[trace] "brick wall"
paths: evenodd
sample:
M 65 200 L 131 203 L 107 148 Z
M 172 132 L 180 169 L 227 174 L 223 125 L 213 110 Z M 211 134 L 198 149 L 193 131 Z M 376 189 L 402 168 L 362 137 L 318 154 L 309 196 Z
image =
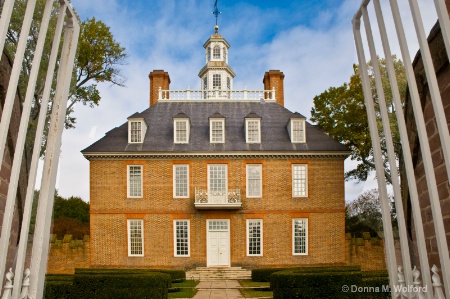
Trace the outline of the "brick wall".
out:
M 431 103 L 429 90 L 422 60 L 420 54 L 418 53 L 413 63 L 415 73 L 426 124 L 426 127 L 429 139 L 438 190 L 447 238 L 447 242 L 450 242 L 450 188 L 448 182 L 448 176 L 445 168 L 442 149 L 438 134 L 434 111 Z M 419 201 L 422 213 L 422 217 L 430 265 L 440 265 L 434 228 L 434 224 L 431 209 L 423 162 L 421 154 L 416 125 L 414 121 L 414 116 L 410 99 L 408 94 L 406 101 L 406 119 L 410 144 L 412 149 L 415 170 L 415 174 L 419 196 Z M 447 122 L 450 127 L 450 67 L 438 22 L 432 30 L 428 38 L 428 40 L 441 94 Z M 415 234 L 412 216 L 408 202 L 408 195 L 406 177 L 403 169 L 402 182 L 404 199 L 405 205 L 408 210 L 410 228 L 415 242 Z M 414 257 L 417 265 L 418 264 L 417 251 Z
M 189 268 L 206 265 L 206 219 L 230 219 L 230 254 L 232 266 L 275 266 L 343 263 L 345 259 L 345 233 L 343 159 L 321 159 L 296 160 L 282 159 L 248 160 L 242 159 L 224 160 L 202 159 L 185 161 L 164 159 L 152 160 L 90 160 L 91 211 L 91 266 L 96 267 L 158 267 Z M 240 210 L 197 210 L 194 206 L 194 188 L 207 189 L 207 164 L 228 164 L 228 188 L 240 188 L 243 204 Z M 187 258 L 183 257 L 174 257 L 173 250 L 173 219 L 190 219 L 191 256 Z M 263 257 L 246 257 L 246 219 L 263 219 Z M 144 219 L 144 257 L 127 257 L 127 219 Z M 309 254 L 304 256 L 292 256 L 292 218 L 309 218 Z M 190 199 L 173 199 L 173 165 L 178 163 L 190 164 Z M 245 198 L 246 174 L 246 165 L 250 163 L 262 164 L 263 178 L 263 198 Z M 292 198 L 291 167 L 292 163 L 308 163 L 308 198 Z M 127 199 L 127 177 L 126 168 L 132 164 L 143 165 L 143 198 Z
M 90 265 L 90 240 L 89 236 L 85 236 L 84 240 L 72 240 L 71 237 L 66 235 L 63 240 L 56 240 L 54 234 L 51 239 L 50 251 L 47 269 L 47 273 L 52 274 L 73 274 L 76 268 L 88 268 Z M 350 234 L 346 234 L 345 245 L 345 265 L 360 266 L 363 271 L 378 270 L 386 270 L 385 256 L 384 251 L 384 240 L 377 238 L 370 238 L 370 235 L 363 238 L 351 238 Z M 282 244 L 267 248 L 269 255 L 271 250 L 282 250 Z M 397 250 L 399 247 L 399 243 L 397 239 L 395 243 Z M 259 256 L 255 259 L 261 259 Z M 255 265 L 246 265 L 252 267 Z
M 11 119 L 4 154 L 0 159 L 1 163 L 0 178 L 0 231 L 2 226 L 10 178 L 15 147 L 20 123 L 21 109 L 20 99 L 16 95 L 14 101 Z M 12 267 L 14 258 L 15 258 L 19 235 L 20 224 L 22 216 L 22 212 L 27 184 L 27 158 L 24 156 L 22 163 L 21 173 L 19 179 L 19 183 L 11 231 L 10 244 L 8 249 L 6 269 Z M 0 117 L 5 103 L 5 98 L 7 92 L 12 65 L 11 61 L 7 55 L 3 54 L 0 64 Z M 0 283 L 4 280 L 1 277 Z
M 51 239 L 48 263 L 47 264 L 47 274 L 73 274 L 76 267 L 77 268 L 89 268 L 90 262 L 89 263 L 90 251 L 90 237 L 85 235 L 84 240 L 72 240 L 72 235 L 65 235 L 62 240 L 57 240 L 55 235 L 51 235 Z

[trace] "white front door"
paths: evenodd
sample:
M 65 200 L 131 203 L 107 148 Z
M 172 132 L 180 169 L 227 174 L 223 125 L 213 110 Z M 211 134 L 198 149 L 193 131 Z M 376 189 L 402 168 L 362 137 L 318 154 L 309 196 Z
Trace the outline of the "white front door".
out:
M 229 220 L 207 220 L 207 267 L 222 266 L 230 266 L 230 253 L 229 230 Z

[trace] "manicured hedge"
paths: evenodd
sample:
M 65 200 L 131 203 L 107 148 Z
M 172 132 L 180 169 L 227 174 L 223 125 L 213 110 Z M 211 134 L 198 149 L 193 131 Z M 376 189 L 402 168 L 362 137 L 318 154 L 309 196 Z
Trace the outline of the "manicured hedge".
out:
M 128 271 L 124 268 L 117 272 L 117 269 L 102 271 L 96 268 L 96 271 L 77 271 L 73 277 L 73 280 L 66 276 L 57 277 L 56 275 L 49 276 L 45 286 L 44 298 L 49 299 L 77 299 L 84 298 L 117 299 L 139 299 L 143 298 L 152 299 L 165 299 L 168 295 L 168 290 L 171 286 L 172 277 L 169 274 L 142 270 L 138 271 Z
M 252 281 L 261 282 L 270 282 L 270 275 L 273 273 L 283 271 L 309 272 L 321 272 L 328 271 L 326 272 L 345 271 L 359 271 L 362 269 L 358 266 L 328 266 L 326 267 L 312 267 L 290 268 L 261 268 L 252 270 Z
M 309 267 L 290 269 L 274 272 L 270 276 L 271 288 L 274 293 L 274 299 L 289 299 L 338 298 L 362 298 L 367 299 L 390 298 L 390 292 L 386 292 L 386 287 L 389 283 L 388 276 L 386 271 L 379 271 L 361 272 L 359 267 L 344 267 L 318 267 L 313 268 Z
M 108 274 L 106 273 L 114 274 L 127 273 L 131 274 L 152 273 L 156 272 L 161 273 L 170 274 L 172 282 L 178 282 L 186 280 L 186 272 L 182 270 L 178 270 L 156 269 L 118 269 L 120 268 L 114 269 L 103 269 L 89 268 L 91 269 L 83 268 L 75 268 L 75 274 Z
M 318 272 L 315 269 L 315 272 L 308 272 L 284 271 L 273 273 L 271 276 L 271 287 L 274 292 L 274 299 L 309 298 L 313 299 L 320 298 L 360 298 L 355 294 L 341 291 L 344 285 L 360 285 L 361 281 L 361 272 L 357 271 L 350 271 Z

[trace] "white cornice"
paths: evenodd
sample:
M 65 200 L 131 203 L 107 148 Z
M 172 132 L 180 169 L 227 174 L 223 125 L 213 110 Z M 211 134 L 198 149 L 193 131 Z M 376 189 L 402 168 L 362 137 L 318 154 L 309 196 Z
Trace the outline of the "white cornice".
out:
M 98 160 L 136 159 L 186 159 L 190 158 L 195 159 L 221 159 L 225 158 L 234 159 L 246 159 L 250 158 L 254 159 L 275 158 L 281 159 L 316 158 L 345 158 L 350 155 L 351 151 L 321 152 L 315 152 L 312 151 L 308 152 L 301 152 L 297 153 L 293 152 L 223 152 L 219 153 L 209 152 L 185 153 L 179 152 L 167 152 L 163 153 L 157 152 L 102 152 L 91 153 L 89 152 L 83 153 L 84 157 L 89 160 L 93 159 Z

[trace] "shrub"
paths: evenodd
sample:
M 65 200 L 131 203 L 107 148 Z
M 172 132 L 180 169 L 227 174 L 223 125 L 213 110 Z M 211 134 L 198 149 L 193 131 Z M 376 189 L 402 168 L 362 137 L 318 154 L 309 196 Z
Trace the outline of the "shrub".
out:
M 273 273 L 282 271 L 286 271 L 307 272 L 322 272 L 327 271 L 331 272 L 338 271 L 359 271 L 362 269 L 358 266 L 329 266 L 325 267 L 311 267 L 289 268 L 261 268 L 252 270 L 252 280 L 258 282 L 270 282 L 270 275 Z
M 270 275 L 273 273 L 281 271 L 286 270 L 286 268 L 261 268 L 259 269 L 252 269 L 251 274 L 252 281 L 259 282 L 270 282 Z
M 178 282 L 186 280 L 186 275 L 185 271 L 181 270 L 155 269 L 118 269 L 120 268 L 112 269 L 99 269 L 91 268 L 93 269 L 83 268 L 75 268 L 75 274 L 131 274 L 152 273 L 156 273 L 154 272 L 169 274 L 171 278 L 171 282 Z
M 52 233 L 57 235 L 57 239 L 61 239 L 67 234 L 72 235 L 73 239 L 79 240 L 83 240 L 84 235 L 89 235 L 90 233 L 89 223 L 83 223 L 79 220 L 65 217 L 54 220 L 51 228 Z

